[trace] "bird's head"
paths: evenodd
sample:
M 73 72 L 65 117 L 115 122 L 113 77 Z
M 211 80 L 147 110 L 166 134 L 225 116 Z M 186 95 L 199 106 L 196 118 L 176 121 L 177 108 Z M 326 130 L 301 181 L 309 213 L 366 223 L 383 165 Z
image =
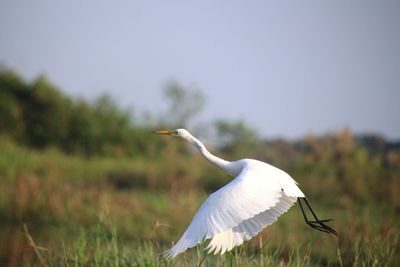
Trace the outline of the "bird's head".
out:
M 160 130 L 154 131 L 154 133 L 164 135 L 170 135 L 180 137 L 186 139 L 188 139 L 186 138 L 192 135 L 185 129 L 179 129 L 171 130 L 167 129 L 169 130 Z

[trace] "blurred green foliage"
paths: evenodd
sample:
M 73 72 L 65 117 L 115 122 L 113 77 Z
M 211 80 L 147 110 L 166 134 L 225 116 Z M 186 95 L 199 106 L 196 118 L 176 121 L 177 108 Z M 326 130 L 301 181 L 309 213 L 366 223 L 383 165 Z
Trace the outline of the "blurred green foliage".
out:
M 147 135 L 148 129 L 145 125 L 139 126 L 134 125 L 131 112 L 120 109 L 112 98 L 107 95 L 101 95 L 93 103 L 80 99 L 74 99 L 65 95 L 45 78 L 41 77 L 30 83 L 25 81 L 12 71 L 6 70 L 0 70 L 0 134 L 7 135 L 17 142 L 35 148 L 56 147 L 68 153 L 77 153 L 89 156 L 98 155 L 137 155 L 147 151 L 144 147 L 144 139 L 152 140 L 154 144 L 158 140 Z
M 43 265 L 36 251 L 51 265 L 90 266 L 95 263 L 119 266 L 156 266 L 168 264 L 158 258 L 157 253 L 165 249 L 182 234 L 196 210 L 208 194 L 227 183 L 231 178 L 207 162 L 180 140 L 151 134 L 153 126 L 179 127 L 188 125 L 205 104 L 205 97 L 197 90 L 187 90 L 177 83 L 170 83 L 164 93 L 169 107 L 160 121 L 138 121 L 132 112 L 119 108 L 111 96 L 103 95 L 91 102 L 67 96 L 42 76 L 32 82 L 25 81 L 13 71 L 1 69 L 0 76 L 0 266 Z M 245 266 L 259 245 L 259 238 L 269 241 L 269 249 L 252 263 L 256 266 L 263 261 L 282 266 L 386 266 L 398 266 L 400 252 L 398 238 L 400 202 L 400 142 L 390 142 L 377 135 L 353 135 L 349 128 L 319 136 L 309 134 L 300 140 L 265 139 L 243 121 L 229 121 L 220 119 L 212 124 L 218 146 L 209 148 L 215 153 L 230 160 L 241 158 L 257 158 L 285 170 L 299 182 L 302 189 L 322 218 L 335 218 L 333 225 L 340 235 L 338 241 L 306 227 L 298 210 L 294 207 L 276 223 L 267 228 L 260 236 L 247 244 L 245 250 L 237 250 L 225 257 L 211 257 L 206 260 L 210 266 L 231 265 L 233 260 L 239 266 Z M 178 259 L 178 266 L 195 265 L 198 256 L 193 250 Z M 21 232 L 25 224 L 32 238 L 41 248 L 32 247 Z
M 186 127 L 189 125 L 189 121 L 204 107 L 206 101 L 206 97 L 202 93 L 202 92 L 192 87 L 190 90 L 185 90 L 183 86 L 175 81 L 171 81 L 167 86 L 164 92 L 164 96 L 168 103 L 168 109 L 166 112 L 167 115 L 162 118 L 164 124 L 168 125 L 169 128 L 173 128 Z

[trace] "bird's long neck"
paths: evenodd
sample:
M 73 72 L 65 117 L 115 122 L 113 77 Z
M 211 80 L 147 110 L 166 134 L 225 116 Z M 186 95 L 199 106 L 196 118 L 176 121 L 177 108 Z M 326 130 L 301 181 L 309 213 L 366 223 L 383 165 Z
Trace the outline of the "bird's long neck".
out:
M 229 166 L 230 162 L 220 158 L 210 153 L 201 141 L 200 141 L 196 138 L 192 136 L 185 137 L 185 139 L 190 143 L 200 152 L 203 157 L 216 166 L 232 175 L 235 175 L 233 171 Z

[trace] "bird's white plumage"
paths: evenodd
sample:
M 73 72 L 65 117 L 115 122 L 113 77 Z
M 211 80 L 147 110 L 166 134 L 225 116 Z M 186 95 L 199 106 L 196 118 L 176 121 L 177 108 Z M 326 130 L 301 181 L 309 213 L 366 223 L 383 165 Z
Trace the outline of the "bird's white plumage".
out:
M 215 254 L 220 252 L 222 254 L 258 234 L 262 229 L 276 221 L 278 217 L 288 210 L 296 201 L 298 197 L 304 197 L 304 195 L 297 186 L 295 181 L 286 173 L 279 169 L 260 161 L 248 159 L 231 162 L 224 168 L 233 172 L 234 168 L 240 170 L 239 175 L 229 183 L 209 196 L 199 209 L 185 232 L 178 242 L 169 250 L 165 252 L 166 256 L 172 258 L 206 239 L 211 239 L 207 249 Z
M 184 129 L 164 130 L 154 131 L 158 134 L 171 135 L 183 138 L 190 143 L 200 152 L 203 157 L 216 166 L 231 175 L 236 177 L 229 183 L 208 197 L 199 209 L 185 232 L 178 242 L 169 250 L 163 254 L 167 257 L 172 258 L 206 239 L 211 239 L 207 249 L 211 252 L 222 254 L 256 235 L 264 228 L 274 222 L 294 204 L 297 199 L 304 198 L 305 203 L 312 213 L 315 221 L 308 220 L 302 206 L 299 202 L 305 221 L 311 227 L 320 231 L 337 235 L 334 229 L 324 224 L 331 220 L 319 220 L 316 216 L 304 195 L 295 182 L 287 173 L 266 163 L 250 159 L 246 159 L 230 162 L 211 154 L 201 142 Z

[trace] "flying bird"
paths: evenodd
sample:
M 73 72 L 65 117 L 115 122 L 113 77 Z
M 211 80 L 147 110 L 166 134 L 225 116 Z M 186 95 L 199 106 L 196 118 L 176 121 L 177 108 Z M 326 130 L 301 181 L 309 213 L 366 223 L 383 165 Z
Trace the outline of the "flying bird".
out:
M 160 130 L 154 132 L 158 134 L 175 136 L 182 138 L 195 147 L 201 154 L 207 160 L 235 178 L 230 182 L 209 196 L 196 213 L 187 229 L 177 243 L 170 249 L 163 253 L 167 258 L 172 258 L 203 241 L 211 239 L 207 247 L 208 253 L 221 253 L 221 255 L 255 236 L 266 227 L 273 223 L 298 200 L 306 224 L 320 231 L 336 235 L 338 233 L 325 223 L 333 219 L 320 220 L 312 209 L 304 194 L 299 188 L 296 181 L 285 172 L 264 162 L 252 159 L 242 159 L 235 161 L 227 161 L 211 154 L 201 142 L 184 129 Z M 308 206 L 314 219 L 308 220 L 305 210 Z

